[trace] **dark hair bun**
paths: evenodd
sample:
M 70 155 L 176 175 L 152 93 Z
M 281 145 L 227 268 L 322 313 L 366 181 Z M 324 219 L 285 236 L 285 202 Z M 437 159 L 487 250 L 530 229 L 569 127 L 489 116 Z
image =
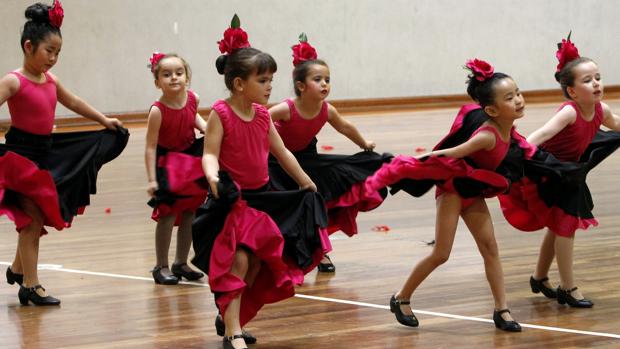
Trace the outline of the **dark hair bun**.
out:
M 560 73 L 559 71 L 555 73 L 554 76 L 557 82 L 559 83 L 560 81 Z
M 228 55 L 220 55 L 217 59 L 215 64 L 218 72 L 220 75 L 224 75 L 225 72 L 225 68 L 228 57 Z
M 48 23 L 50 22 L 49 15 L 49 6 L 41 3 L 36 3 L 31 5 L 26 9 L 25 13 L 25 17 L 30 20 L 34 22 Z
M 483 84 L 475 78 L 473 74 L 469 74 L 471 75 L 468 75 L 467 86 L 467 92 L 470 97 L 475 101 L 479 101 L 479 87 Z

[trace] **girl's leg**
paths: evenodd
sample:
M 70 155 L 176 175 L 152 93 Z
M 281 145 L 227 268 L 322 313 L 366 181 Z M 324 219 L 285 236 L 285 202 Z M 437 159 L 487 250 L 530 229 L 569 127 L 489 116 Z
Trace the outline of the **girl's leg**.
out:
M 556 234 L 548 229 L 544 237 L 540 247 L 540 250 L 535 272 L 533 276 L 535 280 L 541 280 L 547 277 L 549 272 L 550 268 L 552 262 L 555 257 L 555 248 Z M 542 283 L 548 288 L 552 288 L 548 280 Z
M 160 271 L 161 275 L 166 276 L 171 276 L 172 274 L 168 266 L 168 253 L 171 240 L 171 236 L 175 220 L 175 215 L 167 215 L 159 218 L 156 227 L 155 247 L 156 255 L 156 267 L 162 267 Z
M 16 261 L 12 264 L 24 274 L 24 279 L 23 286 L 27 288 L 33 287 L 40 284 L 37 268 L 38 264 L 39 242 L 44 219 L 41 211 L 34 201 L 19 194 L 18 199 L 19 206 L 27 215 L 31 217 L 32 221 L 29 225 L 21 230 L 18 237 L 18 244 L 16 256 Z M 39 288 L 35 292 L 44 298 L 47 294 L 43 289 Z
M 494 232 L 493 225 L 488 208 L 484 199 L 476 199 L 473 204 L 463 211 L 462 215 L 463 219 L 475 240 L 481 255 L 484 261 L 486 276 L 490 286 L 494 299 L 496 310 L 508 309 L 507 305 L 505 292 L 504 277 Z M 501 313 L 503 319 L 509 321 L 514 321 L 509 312 Z
M 575 287 L 575 284 L 573 276 L 573 261 L 574 237 L 569 237 L 557 236 L 555 240 L 555 247 L 557 258 L 558 269 L 560 277 L 560 289 L 569 290 Z M 577 300 L 585 298 L 578 289 L 570 293 Z
M 187 261 L 192 242 L 192 224 L 194 217 L 194 212 L 186 211 L 182 213 L 181 220 L 177 233 L 177 239 L 175 259 L 174 264 L 181 265 L 187 263 Z M 187 268 L 186 271 L 192 271 L 188 266 L 183 266 L 184 269 Z
M 240 314 L 241 298 L 242 294 L 240 294 L 230 302 L 224 315 L 225 331 L 225 336 L 229 337 L 234 335 L 238 335 L 242 334 L 242 329 L 240 323 Z M 232 274 L 242 279 L 245 279 L 248 273 L 252 254 L 242 249 L 238 249 L 235 255 L 233 265 L 231 271 Z M 231 341 L 231 344 L 236 348 L 244 348 L 245 342 L 243 338 L 238 338 Z
M 436 268 L 447 261 L 450 255 L 454 240 L 456 230 L 461 209 L 461 199 L 456 194 L 446 193 L 437 198 L 437 207 L 435 239 L 436 242 L 430 255 L 427 256 L 417 263 L 405 283 L 395 296 L 396 300 L 409 300 L 413 293 L 426 277 Z M 411 308 L 407 305 L 401 305 L 401 310 L 404 315 L 413 315 Z

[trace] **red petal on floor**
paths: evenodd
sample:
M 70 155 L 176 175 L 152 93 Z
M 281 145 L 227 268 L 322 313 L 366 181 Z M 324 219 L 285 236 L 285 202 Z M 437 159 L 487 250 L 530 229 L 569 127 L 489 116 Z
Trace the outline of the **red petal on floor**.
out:
M 390 231 L 390 227 L 386 225 L 378 225 L 371 228 L 372 231 L 379 232 L 386 232 Z
M 330 145 L 323 145 L 322 144 L 321 149 L 325 151 L 330 151 L 334 149 L 334 147 Z
M 416 147 L 415 150 L 415 152 L 419 153 L 424 152 L 427 150 L 426 147 Z

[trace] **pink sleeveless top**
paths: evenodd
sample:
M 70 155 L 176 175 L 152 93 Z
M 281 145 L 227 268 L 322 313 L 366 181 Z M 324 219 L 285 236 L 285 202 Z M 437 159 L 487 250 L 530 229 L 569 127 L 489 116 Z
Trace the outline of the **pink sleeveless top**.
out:
M 306 119 L 302 118 L 295 106 L 292 99 L 287 99 L 286 102 L 288 104 L 290 112 L 290 121 L 285 121 L 279 120 L 274 123 L 276 128 L 284 143 L 287 149 L 293 152 L 299 151 L 305 149 L 312 140 L 319 132 L 328 120 L 328 103 L 324 102 L 318 114 L 311 119 Z
M 162 115 L 158 138 L 158 145 L 169 150 L 176 151 L 181 151 L 186 149 L 192 145 L 195 140 L 195 134 L 194 132 L 197 109 L 196 95 L 191 91 L 187 91 L 187 100 L 185 106 L 180 109 L 174 109 L 167 106 L 159 101 L 155 101 L 153 105 L 160 109 Z
M 480 168 L 492 171 L 496 169 L 505 157 L 509 149 L 510 141 L 503 141 L 498 131 L 494 128 L 490 126 L 482 126 L 475 131 L 472 135 L 472 137 L 482 131 L 489 131 L 493 133 L 496 139 L 495 146 L 492 150 L 480 150 L 467 156 Z
M 560 160 L 567 161 L 578 161 L 591 142 L 602 123 L 603 119 L 603 109 L 600 102 L 595 105 L 595 110 L 593 119 L 589 121 L 584 120 L 583 116 L 577 104 L 573 101 L 567 101 L 558 108 L 559 111 L 568 104 L 576 111 L 577 115 L 576 120 L 573 124 L 566 127 L 553 137 L 541 145 L 541 148 L 549 152 Z
M 268 168 L 270 114 L 264 106 L 253 104 L 255 114 L 253 120 L 248 122 L 241 119 L 224 100 L 218 100 L 212 107 L 217 113 L 221 121 L 224 132 L 220 148 L 219 161 L 220 167 L 231 175 L 234 181 L 240 185 L 241 189 L 257 189 L 265 185 L 269 181 Z
M 19 90 L 13 96 L 9 98 L 7 102 L 11 119 L 11 126 L 26 132 L 38 135 L 48 135 L 52 133 L 57 99 L 56 86 L 55 82 L 48 73 L 44 73 L 46 81 L 40 84 L 31 81 L 22 74 L 18 72 L 10 72 L 19 78 L 20 85 Z

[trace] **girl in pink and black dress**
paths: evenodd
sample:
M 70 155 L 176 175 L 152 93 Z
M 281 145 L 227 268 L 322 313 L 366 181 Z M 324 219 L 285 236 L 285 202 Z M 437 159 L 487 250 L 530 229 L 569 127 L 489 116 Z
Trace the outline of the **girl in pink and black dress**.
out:
M 597 63 L 588 58 L 580 57 L 577 49 L 570 40 L 570 34 L 568 39 L 563 39 L 556 54 L 559 61 L 556 73 L 556 77 L 568 101 L 562 104 L 555 115 L 542 127 L 530 135 L 527 140 L 561 161 L 575 163 L 577 174 L 570 174 L 562 181 L 526 179 L 514 185 L 509 195 L 500 197 L 505 217 L 513 226 L 526 231 L 538 230 L 547 227 L 547 232 L 542 242 L 535 273 L 530 279 L 531 290 L 536 293 L 542 292 L 546 297 L 555 298 L 561 304 L 567 304 L 572 307 L 590 307 L 594 304 L 582 295 L 575 285 L 572 268 L 573 262 L 574 234 L 577 229 L 586 229 L 590 226 L 598 224 L 591 212 L 593 204 L 585 179 L 587 173 L 620 145 L 620 135 L 616 132 L 599 130 L 601 124 L 615 131 L 620 130 L 620 117 L 614 114 L 607 104 L 601 102 L 603 91 L 603 85 Z M 560 284 L 557 289 L 553 289 L 548 280 L 548 273 L 554 257 L 556 256 L 560 278 Z
M 524 100 L 514 80 L 504 73 L 496 73 L 488 63 L 476 59 L 468 61 L 466 67 L 471 70 L 467 92 L 479 104 L 464 106 L 459 113 L 448 135 L 436 146 L 432 152 L 417 158 L 402 155 L 395 157 L 391 163 L 385 165 L 366 181 L 368 188 L 381 188 L 407 178 L 410 190 L 418 186 L 420 195 L 433 184 L 437 185 L 437 211 L 435 244 L 431 253 L 416 265 L 403 286 L 390 300 L 390 309 L 396 316 L 397 321 L 404 325 L 413 327 L 418 326 L 418 322 L 409 305 L 413 293 L 432 271 L 448 260 L 452 247 L 459 217 L 465 221 L 477 244 L 484 261 L 486 275 L 495 301 L 494 321 L 497 328 L 507 331 L 520 331 L 521 327 L 511 316 L 507 306 L 502 268 L 492 222 L 484 197 L 493 197 L 508 189 L 508 181 L 495 171 L 508 152 L 514 134 L 513 121 L 523 116 Z M 462 130 L 468 117 L 485 117 L 485 121 L 467 137 L 463 137 Z
M 151 217 L 157 222 L 155 242 L 157 263 L 152 272 L 155 283 L 171 285 L 177 284 L 182 277 L 192 280 L 200 279 L 204 274 L 192 270 L 187 264 L 187 260 L 192 241 L 191 228 L 195 210 L 203 203 L 207 195 L 206 187 L 201 187 L 185 180 L 188 176 L 185 172 L 182 177 L 171 177 L 165 170 L 166 166 L 183 167 L 192 162 L 200 163 L 203 146 L 203 138 L 196 140 L 195 129 L 204 133 L 207 124 L 197 112 L 199 101 L 198 97 L 193 91 L 188 90 L 191 76 L 189 66 L 184 59 L 175 54 L 154 53 L 150 59 L 156 87 L 162 91 L 162 96 L 151 107 L 148 118 L 145 157 L 147 175 L 149 182 L 147 191 L 152 198 L 148 204 L 155 208 Z M 176 253 L 174 264 L 168 269 L 168 253 L 173 227 L 178 226 Z M 196 174 L 200 175 L 202 171 L 197 167 Z
M 62 43 L 60 28 L 64 12 L 59 1 L 55 1 L 53 7 L 40 3 L 29 6 L 25 12 L 27 20 L 22 32 L 21 43 L 24 54 L 23 66 L 0 79 L 0 105 L 7 101 L 11 118 L 11 126 L 5 137 L 6 143 L 0 145 L 0 215 L 6 215 L 14 222 L 19 235 L 15 259 L 6 272 L 7 283 L 20 285 L 18 297 L 21 304 L 26 305 L 31 302 L 37 305 L 58 305 L 61 301 L 49 295 L 40 283 L 37 271 L 40 236 L 47 233 L 44 225 L 60 230 L 70 225 L 74 216 L 81 214 L 90 201 L 90 194 L 95 194 L 97 173 L 102 165 L 118 156 L 127 143 L 128 135 L 118 119 L 108 118 L 65 88 L 56 76 L 48 71 L 57 63 Z M 105 126 L 106 130 L 98 131 L 52 134 L 57 101 L 71 110 Z
M 196 255 L 192 262 L 208 274 L 210 287 L 216 298 L 216 302 L 224 321 L 216 319 L 216 331 L 225 335 L 223 348 L 244 348 L 256 339 L 242 330 L 242 326 L 252 319 L 264 304 L 276 302 L 294 296 L 294 286 L 303 283 L 304 274 L 315 268 L 322 256 L 331 249 L 326 229 L 327 221 L 325 205 L 313 182 L 303 171 L 293 156 L 284 146 L 265 107 L 271 92 L 271 80 L 277 68 L 272 56 L 249 46 L 246 33 L 240 28 L 236 14 L 220 45 L 220 51 L 225 54 L 219 57 L 216 64 L 219 73 L 224 75 L 226 86 L 231 92 L 231 97 L 216 102 L 208 119 L 203 160 L 203 168 L 211 190 L 207 201 L 197 212 L 193 227 L 194 248 Z M 301 190 L 278 192 L 270 191 L 267 161 L 270 151 L 296 182 Z
M 331 88 L 329 66 L 322 60 L 317 58 L 316 50 L 308 43 L 306 36 L 304 32 L 300 36 L 300 43 L 292 47 L 294 60 L 293 80 L 296 97 L 287 100 L 270 108 L 271 117 L 286 147 L 293 153 L 304 170 L 316 184 L 318 190 L 325 198 L 328 209 L 329 222 L 328 229 L 330 233 L 340 230 L 349 236 L 357 234 L 356 218 L 358 211 L 369 211 L 380 205 L 387 194 L 385 189 L 371 196 L 364 191 L 363 181 L 392 158 L 389 154 L 381 155 L 371 151 L 375 148 L 375 143 L 364 138 L 354 125 L 339 115 L 338 111 L 326 101 Z M 338 155 L 318 154 L 316 146 L 317 142 L 316 136 L 327 122 L 365 151 L 352 155 Z M 297 185 L 271 157 L 269 170 L 272 181 L 277 189 L 293 189 Z M 322 272 L 335 272 L 335 266 L 326 255 L 317 268 Z

